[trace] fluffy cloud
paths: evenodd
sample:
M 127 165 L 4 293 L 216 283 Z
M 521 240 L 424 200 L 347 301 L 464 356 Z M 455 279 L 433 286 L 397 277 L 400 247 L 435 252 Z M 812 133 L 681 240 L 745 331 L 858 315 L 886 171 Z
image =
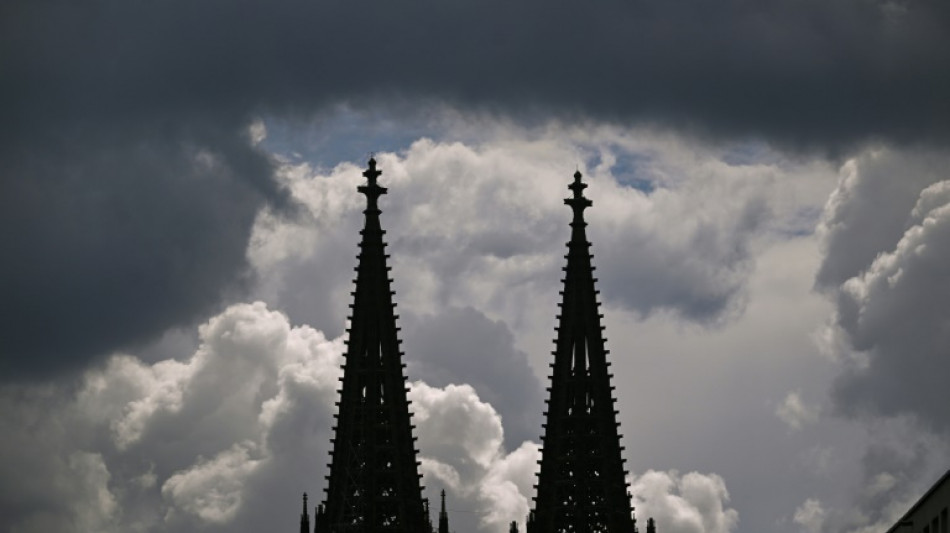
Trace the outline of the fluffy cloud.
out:
M 673 533 L 729 533 L 737 527 L 739 519 L 738 511 L 728 507 L 729 495 L 724 480 L 716 474 L 703 474 L 692 472 L 682 475 L 675 471 L 664 472 L 650 470 L 639 476 L 634 476 L 631 487 L 640 529 L 644 528 L 646 519 L 651 516 L 656 520 L 659 531 Z
M 211 460 L 200 461 L 188 469 L 174 474 L 162 485 L 162 495 L 173 504 L 173 509 L 199 516 L 203 521 L 218 524 L 228 523 L 234 518 L 242 503 L 243 488 L 249 478 L 261 465 L 261 460 L 252 458 L 258 451 L 253 443 L 246 442 L 236 444 L 231 448 L 220 453 Z M 174 518 L 170 515 L 166 520 Z
M 583 161 L 595 207 L 588 211 L 589 233 L 606 304 L 623 307 L 644 315 L 664 311 L 701 323 L 717 323 L 741 311 L 756 238 L 777 230 L 776 221 L 790 219 L 788 193 L 821 172 L 815 164 L 785 160 L 766 150 L 776 161 L 763 163 L 742 162 L 731 150 L 698 148 L 651 132 L 604 128 L 582 131 L 555 125 L 541 133 L 497 126 L 499 130 L 490 140 L 465 143 L 418 141 L 402 154 L 379 153 L 382 181 L 391 190 L 381 203 L 400 305 L 417 315 L 434 316 L 448 308 L 473 308 L 516 329 L 536 331 L 553 316 L 570 215 L 563 202 L 572 167 Z M 308 207 L 299 219 L 262 214 L 249 253 L 265 288 L 258 294 L 303 322 L 340 323 L 326 308 L 337 309 L 346 303 L 347 278 L 330 273 L 311 288 L 301 280 L 315 272 L 344 272 L 351 266 L 361 201 L 352 191 L 361 180 L 358 168 L 348 164 L 325 170 L 287 161 L 278 173 L 295 200 Z M 780 176 L 793 176 L 788 185 L 777 184 Z M 532 312 L 548 305 L 550 315 Z
M 833 289 L 853 277 L 860 275 L 879 254 L 892 251 L 907 229 L 910 214 L 923 188 L 946 178 L 947 156 L 940 151 L 916 149 L 898 150 L 881 147 L 862 152 L 841 166 L 838 187 L 829 197 L 818 229 L 824 243 L 825 255 L 816 279 L 818 288 Z
M 689 157 L 691 164 L 675 163 L 666 168 L 660 163 L 654 169 L 646 165 L 639 172 L 673 174 L 675 178 L 657 183 L 658 188 L 648 195 L 611 187 L 605 200 L 609 208 L 593 210 L 590 215 L 593 250 L 605 301 L 617 304 L 645 315 L 658 310 L 671 310 L 688 319 L 700 322 L 712 322 L 730 317 L 742 308 L 745 284 L 753 266 L 751 248 L 752 238 L 764 229 L 772 215 L 765 187 L 773 177 L 774 170 L 767 167 L 738 168 L 716 160 L 707 154 L 683 154 L 679 157 Z
M 295 525 L 301 492 L 319 490 L 329 443 L 333 403 L 337 399 L 343 343 L 307 326 L 292 327 L 285 316 L 259 303 L 233 305 L 200 327 L 198 350 L 183 359 L 145 363 L 130 355 L 115 355 L 101 368 L 88 372 L 77 392 L 47 387 L 4 387 L 0 424 L 4 432 L 0 506 L 5 528 L 25 533 L 55 528 L 61 531 L 195 531 L 255 531 L 268 524 Z M 447 488 L 453 513 L 453 523 L 463 531 L 494 531 L 526 518 L 540 448 L 528 441 L 507 452 L 501 416 L 468 385 L 435 387 L 416 380 L 410 390 L 428 498 L 437 502 L 437 488 Z
M 423 474 L 426 479 L 430 501 L 436 501 L 437 488 L 446 488 L 452 500 L 449 507 L 465 512 L 451 514 L 454 530 L 503 531 L 511 521 L 519 521 L 523 530 L 529 507 L 529 496 L 532 492 L 540 451 L 536 443 L 526 441 L 511 453 L 506 453 L 504 448 L 502 419 L 490 405 L 482 401 L 470 385 L 449 385 L 443 388 L 432 387 L 422 382 L 414 382 L 409 393 L 418 429 Z
M 310 327 L 291 327 L 284 316 L 259 303 L 234 305 L 199 328 L 200 346 L 195 353 L 179 360 L 165 360 L 150 364 L 129 355 L 114 355 L 103 368 L 88 372 L 76 393 L 52 388 L 5 388 L 3 409 L 7 451 L 22 458 L 17 465 L 5 460 L 4 468 L 26 468 L 35 487 L 12 484 L 19 476 L 4 476 L 0 490 L 8 526 L 19 532 L 40 531 L 44 524 L 70 524 L 57 528 L 64 531 L 150 530 L 156 527 L 185 531 L 202 524 L 233 530 L 234 520 L 244 512 L 260 520 L 281 520 L 282 513 L 256 489 L 274 474 L 294 465 L 300 477 L 284 479 L 282 494 L 289 508 L 319 469 L 302 450 L 326 452 L 331 410 L 340 371 L 342 340 L 329 340 Z M 25 444 L 40 436 L 43 447 Z

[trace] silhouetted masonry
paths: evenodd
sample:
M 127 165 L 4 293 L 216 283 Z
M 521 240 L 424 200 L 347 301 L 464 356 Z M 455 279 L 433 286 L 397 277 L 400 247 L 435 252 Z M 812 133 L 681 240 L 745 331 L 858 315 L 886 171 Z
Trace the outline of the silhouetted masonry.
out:
M 401 352 L 388 267 L 377 199 L 387 190 L 376 183 L 381 173 L 372 157 L 364 174 L 368 183 L 357 188 L 367 198 L 350 324 L 334 438 L 325 502 L 315 509 L 313 533 L 436 533 L 430 518 L 428 500 L 423 500 Z M 583 196 L 584 184 L 578 171 L 571 186 L 574 196 L 564 201 L 573 208 L 572 233 L 568 251 L 552 378 L 535 507 L 528 517 L 527 533 L 636 533 L 636 523 L 626 482 L 604 338 L 584 218 L 583 211 L 593 203 Z M 437 533 L 449 533 L 449 519 L 442 490 Z M 310 532 L 307 494 L 303 495 L 300 533 Z M 649 519 L 646 533 L 656 533 L 654 521 Z M 509 533 L 518 533 L 517 522 L 510 522 Z
M 886 532 L 890 533 L 950 533 L 950 516 L 948 516 L 948 508 L 950 508 L 950 469 Z
M 376 183 L 381 171 L 377 170 L 375 160 L 371 158 L 364 174 L 368 182 L 357 189 L 367 200 L 355 287 L 336 424 L 325 503 L 317 508 L 314 524 L 314 533 L 431 533 L 431 525 L 423 498 L 413 434 L 398 331 L 384 240 L 379 216 L 378 199 L 387 190 Z
M 631 498 L 625 478 L 615 402 L 600 314 L 590 249 L 591 243 L 587 240 L 584 210 L 593 204 L 582 194 L 586 186 L 579 170 L 568 187 L 574 194 L 564 202 L 574 210 L 565 273 L 552 369 L 550 392 L 542 440 L 543 448 L 534 509 L 528 516 L 527 533 L 634 533 L 636 529 Z
M 443 489 L 441 492 L 441 505 L 439 517 L 438 528 L 438 533 L 450 533 L 449 526 L 449 521 L 445 503 L 445 492 Z

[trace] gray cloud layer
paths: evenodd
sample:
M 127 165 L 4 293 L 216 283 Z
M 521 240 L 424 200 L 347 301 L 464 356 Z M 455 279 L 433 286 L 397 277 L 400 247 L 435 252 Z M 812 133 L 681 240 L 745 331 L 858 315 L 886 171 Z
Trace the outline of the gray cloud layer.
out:
M 434 99 L 465 109 L 525 116 L 656 122 L 718 134 L 759 135 L 796 145 L 839 147 L 871 137 L 895 139 L 946 139 L 950 133 L 949 7 L 938 0 L 906 2 L 840 1 L 604 2 L 596 8 L 571 2 L 441 2 L 425 0 L 406 3 L 187 1 L 140 3 L 109 1 L 78 3 L 52 1 L 4 3 L 0 20 L 0 71 L 5 72 L 0 94 L 0 224 L 7 229 L 0 240 L 6 259 L 0 267 L 3 376 L 44 376 L 84 364 L 95 355 L 146 340 L 211 310 L 226 292 L 240 287 L 245 265 L 242 255 L 254 215 L 264 201 L 279 199 L 269 162 L 251 146 L 243 128 L 257 114 L 299 115 L 342 101 L 386 101 L 389 108 Z
M 946 432 L 950 425 L 944 405 L 950 402 L 948 391 L 941 381 L 950 369 L 946 348 L 950 341 L 945 320 L 950 313 L 946 264 L 950 255 L 950 187 L 946 155 L 932 152 L 897 152 L 880 149 L 853 160 L 844 166 L 841 180 L 828 205 L 822 228 L 828 249 L 818 276 L 818 284 L 831 292 L 836 300 L 835 337 L 846 364 L 833 392 L 836 406 L 847 414 L 915 415 L 927 426 Z
M 281 111 L 333 100 L 387 95 L 430 96 L 460 104 L 511 111 L 530 106 L 615 120 L 640 119 L 678 122 L 721 132 L 761 134 L 807 144 L 849 141 L 875 135 L 897 138 L 917 138 L 950 134 L 950 76 L 944 67 L 950 60 L 950 7 L 938 0 L 895 2 L 856 0 L 678 2 L 613 0 L 593 6 L 571 2 L 442 2 L 425 0 L 403 3 L 308 2 L 283 0 L 264 4 L 248 1 L 130 3 L 107 1 L 78 4 L 54 1 L 13 3 L 4 9 L 5 88 L 2 96 L 10 112 L 7 133 L 67 118 L 124 119 L 140 114 L 181 110 L 191 113 L 265 107 Z
M 485 401 L 498 410 L 504 421 L 507 448 L 514 449 L 523 441 L 537 439 L 542 420 L 543 402 L 541 384 L 529 366 L 527 354 L 514 348 L 515 337 L 505 323 L 488 320 L 482 313 L 470 308 L 450 308 L 433 317 L 412 317 L 404 322 L 408 364 L 407 373 L 433 386 L 442 387 L 451 384 L 465 383 L 471 385 Z
M 862 421 L 873 439 L 862 454 L 860 491 L 852 492 L 849 512 L 823 508 L 818 500 L 804 502 L 795 519 L 824 531 L 876 532 L 893 524 L 945 467 L 950 420 L 944 407 L 950 400 L 943 378 L 950 370 L 946 321 L 950 315 L 947 264 L 950 253 L 950 186 L 947 155 L 939 151 L 877 148 L 844 163 L 837 188 L 829 198 L 820 228 L 826 250 L 816 277 L 816 286 L 831 298 L 836 308 L 826 337 L 841 366 L 830 389 L 832 404 L 839 415 Z

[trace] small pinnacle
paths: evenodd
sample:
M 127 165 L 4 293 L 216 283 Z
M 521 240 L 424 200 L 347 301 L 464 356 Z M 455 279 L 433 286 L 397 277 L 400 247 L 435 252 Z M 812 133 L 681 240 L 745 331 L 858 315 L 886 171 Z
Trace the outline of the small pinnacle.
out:
M 371 185 L 375 185 L 375 180 L 383 173 L 376 168 L 377 162 L 372 155 L 368 161 L 368 169 L 363 172 L 363 176 L 367 177 Z
M 582 181 L 582 174 L 579 170 L 574 173 L 574 181 L 567 187 L 573 191 L 573 195 L 571 198 L 565 199 L 565 203 L 573 208 L 575 212 L 575 218 L 582 220 L 582 213 L 585 208 L 591 206 L 592 202 L 583 195 L 583 191 L 588 185 Z
M 377 167 L 376 159 L 371 157 L 368 161 L 368 168 L 361 174 L 367 178 L 367 184 L 358 187 L 359 192 L 366 195 L 368 200 L 368 207 L 372 210 L 377 210 L 376 201 L 379 196 L 386 193 L 387 189 L 378 185 L 376 180 L 383 173 Z
M 574 173 L 574 182 L 568 186 L 574 193 L 574 198 L 581 198 L 583 195 L 583 189 L 587 187 L 587 185 L 581 181 L 583 174 L 579 170 Z

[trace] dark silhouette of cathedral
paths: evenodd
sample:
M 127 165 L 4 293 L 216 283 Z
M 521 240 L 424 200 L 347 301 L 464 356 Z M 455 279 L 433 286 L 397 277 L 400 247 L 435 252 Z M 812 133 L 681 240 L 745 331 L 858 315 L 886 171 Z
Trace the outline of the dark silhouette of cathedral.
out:
M 428 501 L 423 498 L 408 400 L 393 299 L 377 199 L 387 190 L 376 183 L 381 173 L 372 157 L 364 174 L 368 183 L 357 188 L 367 199 L 347 347 L 331 455 L 325 502 L 316 507 L 312 533 L 449 533 L 449 518 L 442 490 L 437 531 L 430 520 Z M 567 259 L 551 381 L 535 505 L 528 517 L 527 533 L 636 533 L 636 523 L 623 469 L 622 450 L 603 334 L 584 212 L 593 203 L 584 196 L 580 171 L 569 186 L 574 195 L 564 201 L 574 210 Z M 306 493 L 300 521 L 300 533 L 311 533 Z M 652 517 L 648 522 L 647 533 L 657 533 Z M 517 522 L 512 522 L 508 533 L 518 533 Z
M 575 532 L 635 532 L 635 521 L 625 478 L 611 378 L 601 323 L 589 242 L 586 237 L 584 210 L 593 203 L 582 194 L 586 186 L 578 170 L 570 187 L 574 196 L 565 200 L 573 212 L 562 296 L 551 380 L 535 506 L 528 519 L 527 533 Z

